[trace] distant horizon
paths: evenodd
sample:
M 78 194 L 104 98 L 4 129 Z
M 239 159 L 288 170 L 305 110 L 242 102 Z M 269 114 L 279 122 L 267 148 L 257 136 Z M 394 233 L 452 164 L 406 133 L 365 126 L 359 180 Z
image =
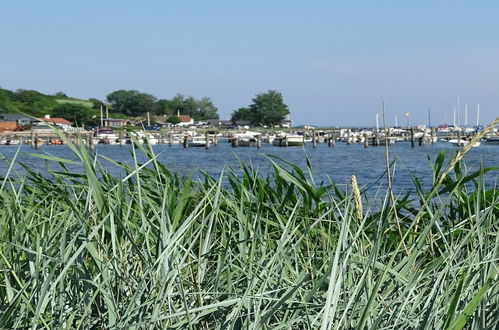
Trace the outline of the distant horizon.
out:
M 3 32 L 0 41 L 4 46 L 0 55 L 0 87 L 8 89 L 33 89 L 50 95 L 61 91 L 71 96 L 86 99 L 93 97 L 104 100 L 107 94 L 119 89 L 136 90 L 168 99 L 179 93 L 196 97 L 210 97 L 219 110 L 220 118 L 228 119 L 234 110 L 249 105 L 256 94 L 272 89 L 281 92 L 290 111 L 293 122 L 331 126 L 374 126 L 376 115 L 381 112 L 380 94 L 384 100 L 388 127 L 394 125 L 396 115 L 400 126 L 406 123 L 405 113 L 411 113 L 410 122 L 415 125 L 427 124 L 427 111 L 431 108 L 431 123 L 452 124 L 458 97 L 460 105 L 460 123 L 464 123 L 464 108 L 468 105 L 468 122 L 475 123 L 477 103 L 480 103 L 480 123 L 487 124 L 499 115 L 499 41 L 498 3 L 473 3 L 447 0 L 436 2 L 426 0 L 411 3 L 387 1 L 343 3 L 320 0 L 313 3 L 291 0 L 283 4 L 259 0 L 241 3 L 224 0 L 209 3 L 196 0 L 139 3 L 129 0 L 116 3 L 91 0 L 66 2 L 52 0 L 15 2 L 0 0 L 0 28 Z

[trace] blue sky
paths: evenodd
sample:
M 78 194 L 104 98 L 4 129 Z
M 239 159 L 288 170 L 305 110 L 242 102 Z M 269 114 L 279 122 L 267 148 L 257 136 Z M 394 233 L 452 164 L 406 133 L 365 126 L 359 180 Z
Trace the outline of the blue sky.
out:
M 0 87 L 34 89 L 47 93 L 62 91 L 72 96 L 105 98 L 110 92 L 120 89 L 135 89 L 152 94 L 159 98 L 170 98 L 177 93 L 198 97 L 209 96 L 218 107 L 222 118 L 228 118 L 233 110 L 248 105 L 256 94 L 274 88 L 282 93 L 295 123 L 322 125 L 374 125 L 376 113 L 380 111 L 379 93 L 384 97 L 388 124 L 393 125 L 396 115 L 400 124 L 405 123 L 405 113 L 411 113 L 411 124 L 426 123 L 429 106 L 433 124 L 453 121 L 453 108 L 460 96 L 460 123 L 464 122 L 464 106 L 468 104 L 469 122 L 475 123 L 476 103 L 480 103 L 481 122 L 489 121 L 499 115 L 499 1 L 279 1 L 275 0 L 229 1 L 126 1 L 102 1 L 0 0 Z

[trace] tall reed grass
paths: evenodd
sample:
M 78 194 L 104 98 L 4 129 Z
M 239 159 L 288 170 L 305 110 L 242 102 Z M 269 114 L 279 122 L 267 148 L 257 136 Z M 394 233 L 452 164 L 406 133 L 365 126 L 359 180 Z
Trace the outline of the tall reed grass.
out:
M 83 174 L 73 173 L 66 167 L 75 162 L 47 155 L 43 157 L 61 165 L 61 169 L 44 176 L 26 167 L 27 175 L 16 175 L 12 166 L 2 180 L 0 222 L 0 328 L 69 329 L 375 329 L 491 329 L 499 327 L 499 290 L 497 271 L 499 252 L 498 189 L 485 186 L 484 174 L 493 169 L 484 167 L 470 174 L 459 161 L 440 183 L 441 175 L 451 160 L 442 153 L 432 162 L 433 186 L 424 188 L 414 177 L 414 191 L 392 199 L 387 192 L 380 204 L 369 204 L 364 192 L 355 185 L 353 191 L 339 189 L 335 184 L 315 185 L 312 173 L 270 156 L 273 174 L 261 177 L 255 169 L 242 164 L 239 173 L 228 169 L 218 179 L 205 175 L 201 181 L 176 175 L 159 163 L 151 148 L 137 146 L 132 156 L 141 151 L 150 157 L 148 162 L 131 166 L 106 159 L 123 169 L 123 178 L 112 177 L 99 163 L 99 158 L 81 147 L 70 145 L 85 170 Z

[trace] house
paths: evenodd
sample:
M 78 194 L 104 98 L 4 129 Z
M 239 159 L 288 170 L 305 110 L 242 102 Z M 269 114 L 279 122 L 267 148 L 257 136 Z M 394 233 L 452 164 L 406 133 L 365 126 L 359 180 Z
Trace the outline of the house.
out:
M 68 131 L 71 130 L 71 127 L 73 123 L 69 121 L 64 118 L 58 117 L 51 118 L 50 115 L 45 115 L 45 117 L 44 118 L 40 118 L 40 120 L 46 123 L 49 123 L 59 127 L 64 131 Z
M 180 119 L 180 123 L 177 124 L 177 126 L 183 127 L 187 127 L 193 125 L 194 123 L 194 119 L 187 115 L 180 115 L 178 116 Z
M 291 128 L 293 123 L 292 120 L 286 119 L 287 120 L 282 120 L 279 126 L 282 128 Z
M 248 120 L 237 120 L 232 124 L 239 126 L 248 126 L 250 125 L 250 121 Z
M 40 120 L 34 117 L 28 115 L 17 113 L 0 113 L 0 122 L 16 122 L 19 127 L 27 127 L 39 122 L 40 122 Z
M 104 127 L 123 127 L 128 125 L 132 125 L 132 123 L 130 120 L 124 119 L 120 119 L 104 118 L 103 120 L 102 118 L 103 126 Z
M 0 132 L 5 132 L 16 131 L 20 129 L 20 128 L 17 122 L 15 121 L 0 121 Z

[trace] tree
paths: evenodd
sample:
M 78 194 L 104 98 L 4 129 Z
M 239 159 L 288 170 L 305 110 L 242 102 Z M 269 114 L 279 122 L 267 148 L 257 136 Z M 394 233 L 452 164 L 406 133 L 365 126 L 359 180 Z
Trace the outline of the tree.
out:
M 253 104 L 250 105 L 250 109 L 252 110 L 254 116 L 252 124 L 257 125 L 276 125 L 281 123 L 284 118 L 289 112 L 287 105 L 284 104 L 282 94 L 274 90 L 270 90 L 265 93 L 258 94 L 253 100 Z
M 253 113 L 251 109 L 247 107 L 242 107 L 244 108 L 240 108 L 233 112 L 231 116 L 231 120 L 234 124 L 239 121 L 248 121 L 251 123 L 253 122 L 252 115 L 253 117 Z
M 154 113 L 160 115 L 166 115 L 179 114 L 188 115 L 197 121 L 201 120 L 214 119 L 218 118 L 217 108 L 214 105 L 210 98 L 204 97 L 198 100 L 191 96 L 187 97 L 181 94 L 177 94 L 170 100 L 162 99 L 157 101 L 155 105 L 155 109 Z
M 138 116 L 142 115 L 147 112 L 152 112 L 154 109 L 156 101 L 156 98 L 150 94 L 142 93 L 136 90 L 119 90 L 111 93 L 107 96 L 107 101 L 112 104 L 112 108 L 114 112 L 119 112 L 125 114 L 129 116 Z
M 87 101 L 92 102 L 92 109 L 100 110 L 101 107 L 105 106 L 105 103 L 102 101 L 98 99 L 94 98 L 87 99 L 89 100 Z
M 247 108 L 241 108 L 232 113 L 232 121 L 241 120 L 245 120 L 249 121 L 251 125 L 258 126 L 268 125 L 271 126 L 280 124 L 284 118 L 289 112 L 287 105 L 284 104 L 282 94 L 274 90 L 270 90 L 264 93 L 257 94 L 253 100 L 253 103 Z
M 214 105 L 211 99 L 207 97 L 204 97 L 197 101 L 197 112 L 190 117 L 194 118 L 195 120 L 199 120 L 218 119 L 219 117 L 217 110 L 218 110 Z
M 54 94 L 54 97 L 58 99 L 65 99 L 69 97 L 63 92 L 58 92 Z
M 180 117 L 176 115 L 172 115 L 168 117 L 167 122 L 173 125 L 176 125 L 180 123 L 181 121 Z
M 172 107 L 171 109 L 170 101 L 166 99 L 159 99 L 156 103 L 154 109 L 154 113 L 157 115 L 169 115 L 174 114 Z
M 96 121 L 94 114 L 95 111 L 83 105 L 74 103 L 62 103 L 55 108 L 52 112 L 52 117 L 61 117 L 73 122 L 77 126 L 81 126 L 82 124 L 89 125 L 96 124 Z
M 31 115 L 38 117 L 51 113 L 51 110 L 57 107 L 59 103 L 55 99 L 54 97 L 46 95 L 34 90 L 30 90 L 18 89 L 12 96 L 12 101 L 18 102 L 19 106 L 19 111 Z

